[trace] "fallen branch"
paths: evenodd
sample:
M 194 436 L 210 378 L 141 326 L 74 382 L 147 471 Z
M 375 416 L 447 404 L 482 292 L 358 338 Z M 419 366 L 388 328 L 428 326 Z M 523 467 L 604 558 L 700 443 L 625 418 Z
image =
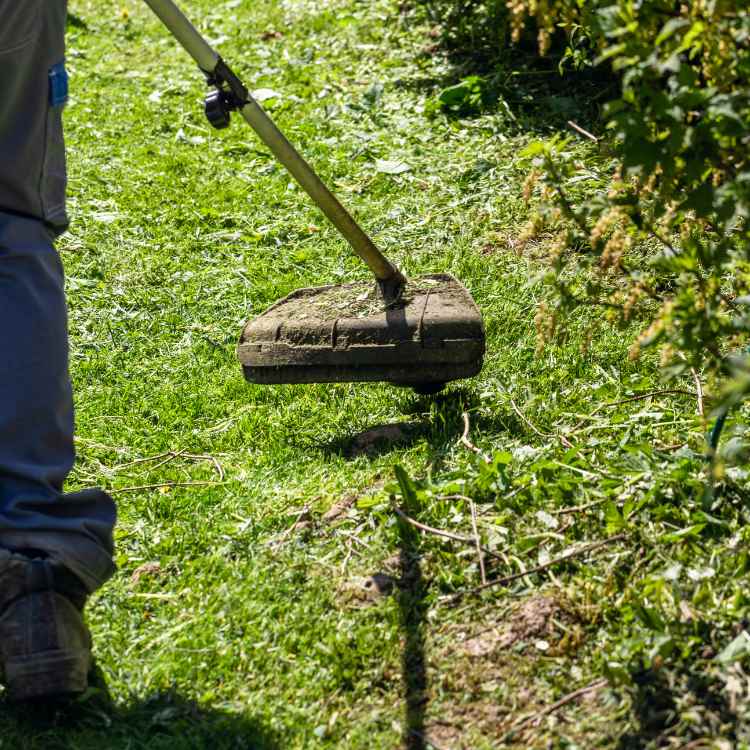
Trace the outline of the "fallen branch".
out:
M 468 594 L 474 594 L 491 587 L 505 585 L 517 579 L 542 572 L 547 569 L 566 561 L 594 551 L 607 545 L 626 538 L 627 534 L 621 533 L 603 540 L 590 544 L 530 569 L 527 569 L 508 576 L 490 581 L 485 584 L 441 598 L 444 601 L 452 601 L 457 600 Z
M 641 394 L 617 401 L 602 404 L 593 411 L 589 416 L 593 416 L 603 409 L 621 405 L 650 398 L 661 395 L 683 395 L 693 397 L 696 395 L 688 391 L 681 389 L 662 389 Z
M 139 464 L 146 463 L 157 460 L 162 459 L 169 456 L 174 453 L 171 451 L 167 451 L 156 455 L 142 458 L 121 464 L 112 467 L 112 471 L 115 471 L 124 468 Z
M 294 522 L 287 528 L 279 539 L 277 543 L 282 542 L 285 538 L 291 534 L 291 533 L 305 517 L 305 516 L 309 516 L 309 505 L 304 505 L 300 511 L 296 515 Z
M 564 515 L 584 511 L 597 506 L 605 502 L 609 499 L 605 497 L 585 504 L 550 511 L 550 515 Z
M 587 694 L 601 689 L 608 684 L 607 678 L 601 678 L 584 687 L 578 689 L 569 693 L 554 703 L 535 713 L 521 719 L 512 725 L 514 729 L 522 727 L 528 724 L 538 725 L 542 718 L 553 713 L 567 704 Z
M 121 464 L 112 467 L 111 471 L 115 472 L 125 468 L 155 461 L 160 461 L 150 470 L 154 471 L 177 458 L 183 458 L 193 461 L 208 461 L 212 463 L 217 472 L 220 481 L 224 480 L 224 471 L 217 459 L 213 456 L 200 454 L 190 454 L 183 449 L 178 451 L 168 451 L 152 456 L 145 457 Z
M 469 415 L 465 411 L 462 415 L 464 426 L 464 430 L 459 442 L 480 457 L 485 463 L 490 463 L 490 458 L 485 454 L 475 445 L 468 438 L 470 428 Z
M 274 549 L 282 545 L 291 534 L 302 524 L 308 525 L 309 513 L 309 506 L 306 504 L 298 511 L 286 514 L 290 516 L 294 514 L 295 518 L 291 525 L 285 529 L 283 533 L 267 542 L 269 548 Z M 351 546 L 349 548 L 351 552 Z
M 655 450 L 665 452 L 669 452 L 677 450 L 688 445 L 688 442 L 681 442 L 676 444 L 665 446 L 654 446 Z

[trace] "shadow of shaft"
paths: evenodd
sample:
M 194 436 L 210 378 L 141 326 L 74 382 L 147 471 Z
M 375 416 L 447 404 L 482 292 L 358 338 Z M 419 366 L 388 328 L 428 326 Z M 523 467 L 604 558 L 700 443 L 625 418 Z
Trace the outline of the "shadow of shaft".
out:
M 403 633 L 402 675 L 405 705 L 405 716 L 403 744 L 407 750 L 427 750 L 424 735 L 425 716 L 428 699 L 427 691 L 428 685 L 426 667 L 424 633 L 424 621 L 426 614 L 425 594 L 426 588 L 420 565 L 419 532 L 399 518 L 400 558 L 400 571 L 399 604 L 401 626 Z

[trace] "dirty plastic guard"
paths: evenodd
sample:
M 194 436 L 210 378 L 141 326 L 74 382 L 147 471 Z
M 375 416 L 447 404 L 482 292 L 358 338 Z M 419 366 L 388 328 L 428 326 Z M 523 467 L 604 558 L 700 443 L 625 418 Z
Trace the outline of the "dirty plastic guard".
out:
M 262 384 L 368 381 L 387 381 L 403 385 L 441 383 L 474 376 L 481 370 L 485 346 L 484 327 L 481 314 L 468 291 L 450 274 L 434 274 L 410 280 L 399 302 L 387 308 L 372 281 L 297 290 L 245 325 L 238 348 L 238 355 L 247 381 Z

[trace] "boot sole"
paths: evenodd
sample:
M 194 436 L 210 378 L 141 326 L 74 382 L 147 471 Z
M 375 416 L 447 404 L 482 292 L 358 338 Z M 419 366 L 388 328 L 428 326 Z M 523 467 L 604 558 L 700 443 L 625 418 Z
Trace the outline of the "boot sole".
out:
M 76 695 L 85 691 L 87 687 L 87 676 L 90 664 L 90 653 L 86 651 L 72 651 L 52 650 L 25 658 L 8 660 L 5 665 L 5 683 L 9 699 L 13 701 L 25 701 L 46 698 L 62 698 Z

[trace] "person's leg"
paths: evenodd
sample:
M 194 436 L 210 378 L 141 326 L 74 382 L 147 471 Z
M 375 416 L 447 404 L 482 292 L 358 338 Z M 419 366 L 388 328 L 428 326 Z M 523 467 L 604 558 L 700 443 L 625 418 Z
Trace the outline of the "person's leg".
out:
M 52 244 L 51 233 L 41 221 L 0 213 L 0 398 L 0 548 L 43 550 L 74 572 L 92 592 L 112 574 L 112 530 L 115 519 L 114 503 L 101 490 L 89 490 L 63 495 L 63 483 L 74 462 L 72 393 L 68 373 L 67 322 L 61 263 Z
M 26 699 L 84 690 L 91 646 L 81 613 L 87 596 L 112 574 L 112 530 L 115 520 L 115 505 L 105 492 L 93 489 L 64 495 L 62 486 L 74 462 L 72 393 L 68 373 L 67 323 L 62 268 L 52 240 L 65 226 L 65 161 L 62 134 L 62 112 L 67 92 L 63 61 L 66 0 L 0 0 L 0 263 L 0 659 L 7 689 L 13 698 Z

